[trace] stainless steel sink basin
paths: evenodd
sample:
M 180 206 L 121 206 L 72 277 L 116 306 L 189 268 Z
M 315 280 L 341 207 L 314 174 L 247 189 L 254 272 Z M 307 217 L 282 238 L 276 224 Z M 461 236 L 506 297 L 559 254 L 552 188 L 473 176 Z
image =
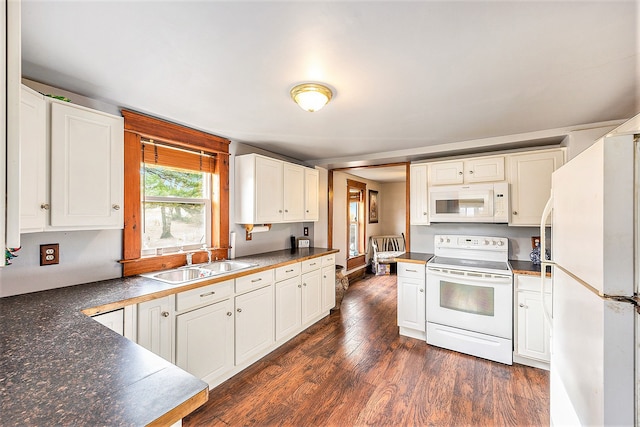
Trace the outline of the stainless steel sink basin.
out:
M 161 281 L 170 284 L 177 285 L 205 279 L 208 277 L 220 275 L 256 266 L 257 264 L 235 261 L 217 261 L 211 263 L 194 266 L 183 267 L 171 270 L 142 274 L 141 276 Z
M 172 284 L 180 284 L 205 278 L 213 275 L 213 271 L 196 267 L 187 267 L 158 272 L 142 274 L 142 276 Z
M 249 263 L 237 261 L 217 261 L 207 264 L 201 265 L 200 268 L 210 270 L 214 274 L 218 274 L 227 273 L 252 267 L 257 265 Z

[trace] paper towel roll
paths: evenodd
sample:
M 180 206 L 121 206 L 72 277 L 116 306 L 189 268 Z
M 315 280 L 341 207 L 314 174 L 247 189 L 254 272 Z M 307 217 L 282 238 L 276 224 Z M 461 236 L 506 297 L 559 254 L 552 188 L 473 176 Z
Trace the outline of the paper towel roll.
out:
M 270 229 L 271 228 L 267 225 L 263 225 L 265 226 L 254 226 L 252 230 L 251 229 L 251 233 L 268 232 Z
M 231 248 L 230 247 L 229 254 L 229 259 L 235 259 L 236 234 L 235 231 L 231 231 L 230 236 L 230 240 L 229 244 Z

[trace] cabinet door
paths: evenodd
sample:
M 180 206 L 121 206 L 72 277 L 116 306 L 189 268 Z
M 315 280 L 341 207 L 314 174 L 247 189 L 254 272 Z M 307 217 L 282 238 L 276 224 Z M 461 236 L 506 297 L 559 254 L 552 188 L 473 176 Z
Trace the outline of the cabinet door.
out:
M 314 169 L 305 168 L 305 200 L 304 207 L 305 205 L 304 221 L 319 221 L 319 171 Z
M 302 288 L 300 275 L 277 283 L 275 285 L 275 337 L 276 341 L 291 335 L 299 330 L 301 326 L 302 306 Z
M 429 225 L 428 208 L 428 197 L 427 176 L 428 164 L 419 164 L 417 165 L 411 165 L 410 170 L 410 223 L 413 225 Z
M 46 104 L 43 95 L 23 86 L 21 94 L 20 123 L 20 145 L 22 154 L 20 164 L 20 229 L 22 233 L 44 231 L 47 220 L 48 199 L 46 191 L 47 175 L 47 140 L 46 117 Z
M 322 301 L 322 311 L 325 312 L 331 310 L 336 304 L 336 291 L 335 284 L 336 280 L 335 273 L 335 265 L 331 264 L 322 268 L 322 290 L 323 294 Z
M 440 185 L 461 184 L 464 182 L 463 161 L 452 161 L 448 162 L 439 162 L 430 164 L 429 169 L 429 181 L 431 185 Z
M 138 304 L 137 337 L 137 343 L 172 363 L 172 338 L 173 330 L 172 326 L 173 318 L 173 296 L 167 296 Z
M 313 320 L 321 314 L 322 310 L 322 292 L 321 270 L 319 269 L 302 274 L 302 324 L 304 325 Z
M 235 306 L 236 310 L 235 317 L 236 326 L 235 337 L 235 359 L 236 365 L 244 362 L 259 354 L 268 348 L 274 341 L 274 306 L 273 287 L 270 285 L 247 293 L 239 296 L 235 297 Z
M 123 228 L 123 138 L 124 132 L 122 118 L 104 114 L 80 107 L 51 101 L 51 227 L 81 227 L 86 229 Z
M 484 157 L 471 159 L 464 161 L 464 181 L 468 183 L 481 182 L 488 182 L 503 181 L 505 178 L 504 157 L 500 156 L 501 157 Z
M 509 225 L 528 226 L 539 226 L 540 219 L 545 205 L 550 196 L 551 188 L 551 174 L 564 163 L 564 151 L 558 150 L 534 153 L 528 153 L 509 156 L 509 181 L 511 185 L 511 220 Z
M 549 328 L 545 321 L 540 292 L 518 291 L 517 296 L 517 353 L 522 356 L 533 358 L 544 361 L 549 362 L 550 358 L 550 333 Z M 551 294 L 545 294 L 545 298 L 551 298 Z
M 425 294 L 425 283 L 424 279 L 413 279 L 398 277 L 397 281 L 398 297 L 398 326 L 424 332 L 426 327 L 425 323 L 426 319 L 426 314 L 425 307 L 426 303 Z
M 234 327 L 233 304 L 231 298 L 199 309 L 176 316 L 176 365 L 199 378 L 210 382 L 234 367 Z
M 305 197 L 304 168 L 300 166 L 284 162 L 283 167 L 284 188 L 283 197 L 283 206 L 284 210 L 283 217 L 284 221 L 302 221 L 304 218 L 304 203 Z
M 109 312 L 90 316 L 95 320 L 110 329 L 119 334 L 124 336 L 124 309 L 120 309 Z
M 263 157 L 255 157 L 255 175 L 256 223 L 270 223 L 283 221 L 283 162 L 276 160 Z

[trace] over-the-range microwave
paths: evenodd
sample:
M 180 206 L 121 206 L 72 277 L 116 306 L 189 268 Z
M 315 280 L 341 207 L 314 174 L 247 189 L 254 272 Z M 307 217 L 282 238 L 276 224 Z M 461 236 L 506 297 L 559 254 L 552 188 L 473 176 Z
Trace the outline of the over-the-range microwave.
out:
M 472 222 L 495 223 L 507 223 L 509 218 L 509 185 L 505 182 L 493 183 L 472 184 L 464 185 L 434 186 L 429 188 L 429 199 L 430 213 L 429 218 L 431 222 Z

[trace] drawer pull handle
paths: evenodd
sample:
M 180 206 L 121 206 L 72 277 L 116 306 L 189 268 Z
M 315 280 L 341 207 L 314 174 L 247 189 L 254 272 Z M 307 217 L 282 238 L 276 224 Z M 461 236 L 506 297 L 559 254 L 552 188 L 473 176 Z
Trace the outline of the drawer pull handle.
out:
M 314 263 L 311 263 L 308 265 L 312 266 L 316 265 L 315 261 Z
M 200 294 L 200 297 L 204 297 L 212 295 L 216 294 L 215 293 L 215 291 L 210 291 L 212 292 L 208 292 L 206 293 Z
M 50 205 L 47 203 L 42 203 L 40 207 L 43 210 L 48 210 L 50 209 Z
M 284 271 L 287 273 L 293 272 L 296 270 L 293 269 L 288 270 Z
M 529 307 L 525 305 L 521 303 L 520 302 L 519 307 L 523 308 L 527 308 Z
M 161 316 L 167 318 L 165 317 L 169 317 L 169 312 L 167 311 L 163 311 L 162 313 L 161 311 Z
M 406 269 L 407 272 L 410 272 L 417 273 L 417 270 Z
M 302 285 L 306 287 L 308 285 L 306 283 L 302 283 L 304 284 Z
M 237 308 L 237 312 L 239 313 L 243 311 L 242 310 L 241 308 Z
M 418 290 L 422 293 L 424 292 L 424 289 L 423 290 L 422 288 Z
M 227 316 L 232 316 L 232 312 L 227 312 Z
M 301 285 L 297 285 L 299 289 L 300 288 L 303 287 Z
M 116 210 L 120 210 L 120 205 L 116 204 L 114 204 L 113 206 L 112 204 L 112 209 L 118 211 Z
M 263 278 L 259 278 L 251 280 L 251 283 L 255 283 L 261 281 L 262 279 Z

